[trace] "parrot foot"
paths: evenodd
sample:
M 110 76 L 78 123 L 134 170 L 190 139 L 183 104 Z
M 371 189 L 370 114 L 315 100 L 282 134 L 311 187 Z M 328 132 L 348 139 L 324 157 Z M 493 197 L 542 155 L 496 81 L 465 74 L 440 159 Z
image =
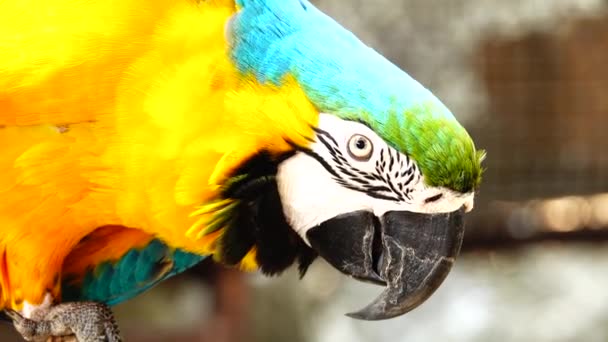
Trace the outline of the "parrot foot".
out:
M 86 342 L 121 342 L 119 331 L 112 313 L 109 307 L 103 304 L 91 302 L 77 302 L 73 303 L 66 303 L 57 305 L 50 308 L 47 313 L 38 319 L 30 319 L 23 317 L 20 313 L 7 309 L 6 314 L 11 318 L 16 329 L 26 341 L 43 342 L 71 341 Z

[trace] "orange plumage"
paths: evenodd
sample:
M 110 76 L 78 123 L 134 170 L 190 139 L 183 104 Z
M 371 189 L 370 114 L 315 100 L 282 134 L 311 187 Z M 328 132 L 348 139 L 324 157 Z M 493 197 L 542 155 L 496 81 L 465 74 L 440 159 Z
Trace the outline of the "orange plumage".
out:
M 24 299 L 33 304 L 40 303 L 47 291 L 59 299 L 61 274 L 121 256 L 129 246 L 137 247 L 156 237 L 170 246 L 201 254 L 213 253 L 215 234 L 199 237 L 186 233 L 204 218 L 190 215 L 201 206 L 215 200 L 224 177 L 244 160 L 262 148 L 278 153 L 290 149 L 285 139 L 304 144 L 319 116 L 295 81 L 286 80 L 281 88 L 257 83 L 236 71 L 228 55 L 224 29 L 228 19 L 237 10 L 232 1 L 96 0 L 9 0 L 0 3 L 0 308 L 21 308 Z M 94 237 L 92 245 L 80 244 L 84 237 Z M 94 245 L 108 242 L 111 247 Z

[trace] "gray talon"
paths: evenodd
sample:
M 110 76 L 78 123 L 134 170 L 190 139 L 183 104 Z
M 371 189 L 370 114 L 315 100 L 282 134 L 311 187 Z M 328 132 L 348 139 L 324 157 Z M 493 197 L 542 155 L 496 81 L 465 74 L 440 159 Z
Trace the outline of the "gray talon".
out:
M 58 341 L 73 341 L 74 339 L 80 342 L 121 342 L 119 331 L 112 313 L 109 307 L 102 304 L 91 302 L 78 302 L 76 303 L 70 303 L 60 304 L 53 307 L 44 315 L 38 320 L 27 319 L 17 312 L 10 310 L 6 310 L 6 314 L 12 319 L 15 327 L 25 340 L 37 342 Z
M 24 339 L 28 341 L 43 341 L 50 336 L 43 331 L 49 326 L 42 322 L 38 322 L 28 319 L 24 317 L 19 313 L 15 311 L 11 310 L 6 310 L 6 315 L 10 317 L 13 321 L 14 326 Z

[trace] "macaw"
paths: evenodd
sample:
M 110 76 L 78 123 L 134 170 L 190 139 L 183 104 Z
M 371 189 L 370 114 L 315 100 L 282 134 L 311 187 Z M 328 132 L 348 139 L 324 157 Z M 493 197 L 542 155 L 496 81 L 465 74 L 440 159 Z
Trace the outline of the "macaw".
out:
M 462 243 L 464 214 L 473 208 L 474 194 L 481 181 L 483 151 L 477 150 L 470 136 L 444 104 L 419 83 L 305 0 L 50 0 L 7 0 L 0 3 L 0 304 L 25 339 L 38 341 L 54 336 L 75 335 L 80 342 L 120 340 L 109 306 L 125 301 L 210 256 L 224 264 L 275 276 L 295 263 L 303 274 L 318 255 L 347 276 L 387 286 L 377 299 L 351 317 L 371 320 L 390 318 L 408 312 L 426 300 L 447 276 Z

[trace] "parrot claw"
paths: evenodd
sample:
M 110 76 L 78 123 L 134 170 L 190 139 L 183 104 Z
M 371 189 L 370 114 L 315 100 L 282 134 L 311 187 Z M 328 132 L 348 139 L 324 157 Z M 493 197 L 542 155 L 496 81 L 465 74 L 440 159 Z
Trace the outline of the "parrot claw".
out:
M 103 304 L 88 302 L 79 302 L 77 303 L 70 303 L 60 304 L 53 307 L 39 320 L 35 320 L 26 318 L 16 311 L 10 310 L 6 310 L 6 315 L 11 318 L 16 329 L 26 341 L 41 342 L 121 342 L 120 335 L 112 313 L 109 307 Z

